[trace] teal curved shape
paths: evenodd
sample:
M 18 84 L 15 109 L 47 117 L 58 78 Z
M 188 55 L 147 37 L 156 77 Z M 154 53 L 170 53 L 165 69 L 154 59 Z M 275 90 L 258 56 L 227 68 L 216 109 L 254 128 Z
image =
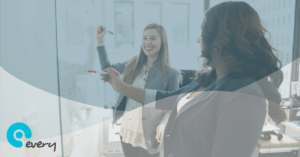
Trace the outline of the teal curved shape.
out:
M 30 128 L 26 124 L 19 122 L 12 124 L 7 131 L 7 139 L 10 144 L 15 147 L 18 148 L 22 147 L 23 145 L 22 141 L 20 141 L 16 139 L 15 140 L 14 133 L 18 130 L 22 130 L 24 133 L 26 138 L 28 139 L 32 137 L 32 133 Z M 23 136 L 19 136 L 16 138 L 21 137 Z

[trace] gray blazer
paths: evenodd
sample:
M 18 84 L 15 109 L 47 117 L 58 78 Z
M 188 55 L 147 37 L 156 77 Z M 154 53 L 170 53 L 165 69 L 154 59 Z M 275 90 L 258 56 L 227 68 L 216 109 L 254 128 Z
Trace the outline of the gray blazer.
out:
M 177 112 L 177 105 L 179 101 L 183 96 L 196 90 L 200 87 L 200 83 L 194 81 L 188 85 L 171 92 L 146 89 L 145 104 L 151 104 L 160 109 L 172 110 L 167 124 L 165 129 L 164 138 L 164 156 L 167 157 L 250 157 L 256 146 L 261 134 L 266 115 L 266 103 L 264 94 L 259 84 L 255 78 L 245 75 L 237 75 L 233 72 L 232 75 L 228 75 L 208 87 L 196 97 L 188 102 Z
M 145 144 L 149 153 L 152 154 L 159 153 L 163 148 L 162 144 L 156 149 L 152 148 L 149 142 L 151 142 L 151 138 L 156 138 L 153 137 L 153 133 L 162 122 L 167 123 L 170 113 L 170 111 L 155 109 L 155 107 L 143 107 L 142 112 L 143 125 L 143 129 L 144 137 L 146 142 Z M 172 91 L 178 89 L 182 77 L 180 71 L 174 69 L 168 66 L 170 72 L 168 75 L 167 81 L 163 81 L 165 80 L 163 73 L 158 66 L 158 59 L 153 64 L 153 66 L 149 70 L 147 78 L 145 85 L 145 89 L 152 89 L 166 91 Z M 102 71 L 110 67 L 114 68 L 122 75 L 125 68 L 129 61 L 123 63 L 111 64 L 107 57 L 107 53 L 104 46 L 98 46 L 97 48 L 100 62 Z M 113 113 L 113 121 L 114 123 L 122 117 L 126 108 L 127 97 L 122 94 L 119 94 L 115 108 Z M 139 70 L 142 68 L 141 66 Z

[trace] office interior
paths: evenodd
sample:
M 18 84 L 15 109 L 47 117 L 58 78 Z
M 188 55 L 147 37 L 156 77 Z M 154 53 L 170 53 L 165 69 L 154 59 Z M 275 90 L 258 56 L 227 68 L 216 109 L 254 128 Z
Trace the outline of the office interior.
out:
M 202 59 L 196 60 L 200 54 L 200 46 L 197 40 L 201 33 L 201 26 L 206 10 L 220 3 L 229 0 L 72 0 L 18 1 L 1 0 L 1 15 L 0 22 L 1 40 L 0 107 L 0 156 L 37 157 L 53 156 L 58 157 L 105 157 L 124 156 L 118 133 L 121 126 L 111 124 L 112 116 L 112 109 L 116 102 L 118 94 L 112 89 L 110 85 L 101 81 L 99 74 L 84 73 L 85 70 L 92 70 L 101 71 L 97 50 L 96 33 L 96 28 L 102 24 L 114 35 L 107 33 L 105 37 L 105 46 L 111 63 L 117 63 L 127 61 L 140 52 L 143 30 L 147 24 L 156 23 L 163 25 L 167 31 L 171 66 L 179 70 L 184 74 L 185 82 L 181 86 L 186 85 L 194 71 L 202 68 Z M 282 105 L 289 119 L 274 128 L 284 136 L 282 141 L 277 140 L 273 134 L 270 141 L 261 141 L 252 156 L 272 156 L 290 154 L 294 156 L 300 156 L 299 150 L 300 134 L 300 103 L 298 107 L 293 100 L 300 92 L 297 87 L 300 83 L 300 0 L 242 0 L 249 4 L 257 11 L 270 34 L 266 34 L 271 44 L 279 51 L 278 56 L 282 64 L 284 79 L 279 89 L 282 97 Z M 31 149 L 21 148 L 13 148 L 7 143 L 6 132 L 10 125 L 16 122 L 22 122 L 31 127 L 32 135 L 31 141 L 37 141 L 56 142 L 57 146 L 55 153 L 52 148 Z M 266 117 L 267 124 L 266 130 L 274 127 L 274 123 Z

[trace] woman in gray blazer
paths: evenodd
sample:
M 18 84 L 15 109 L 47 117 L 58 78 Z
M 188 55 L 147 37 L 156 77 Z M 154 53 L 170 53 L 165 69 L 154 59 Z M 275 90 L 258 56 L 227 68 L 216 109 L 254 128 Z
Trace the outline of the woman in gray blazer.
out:
M 166 127 L 163 140 L 165 157 L 251 157 L 254 150 L 260 137 L 267 112 L 274 122 L 278 125 L 286 119 L 284 112 L 280 109 L 281 97 L 278 89 L 283 80 L 283 74 L 281 70 L 281 63 L 274 53 L 275 50 L 265 37 L 266 30 L 262 24 L 258 14 L 250 5 L 244 2 L 230 2 L 232 1 L 218 4 L 207 11 L 202 26 L 202 33 L 198 40 L 201 45 L 201 56 L 206 59 L 206 65 L 212 68 L 208 71 L 200 71 L 195 74 L 194 82 L 175 91 L 169 92 L 156 90 L 136 88 L 123 82 L 118 76 L 113 73 L 114 69 L 108 69 L 107 72 L 111 77 L 109 82 L 115 90 L 147 106 L 154 106 L 160 109 L 172 110 L 169 120 Z
M 163 26 L 156 24 L 149 24 L 144 30 L 142 43 L 139 55 L 124 63 L 110 64 L 103 42 L 103 38 L 106 33 L 106 29 L 105 26 L 101 26 L 102 29 L 98 28 L 97 33 L 98 46 L 97 48 L 102 70 L 112 67 L 119 73 L 123 75 L 123 81 L 129 84 L 139 88 L 169 91 L 175 90 L 179 88 L 181 73 L 170 66 L 169 61 L 168 45 L 166 32 Z M 163 132 L 169 116 L 169 112 L 151 107 L 144 107 L 139 103 L 120 94 L 115 107 L 113 117 L 113 124 L 123 116 L 121 125 L 121 131 L 120 133 L 123 150 L 126 157 L 130 157 L 141 156 L 145 157 L 149 156 L 159 156 L 159 153 L 162 149 L 162 145 L 157 146 L 156 137 L 163 136 Z

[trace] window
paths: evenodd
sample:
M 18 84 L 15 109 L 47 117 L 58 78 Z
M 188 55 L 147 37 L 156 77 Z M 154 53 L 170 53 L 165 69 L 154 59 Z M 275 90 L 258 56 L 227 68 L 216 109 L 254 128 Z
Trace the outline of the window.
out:
M 293 0 L 289 0 L 289 6 L 292 6 L 293 2 Z
M 152 23 L 162 24 L 162 3 L 152 2 L 145 2 L 144 5 L 145 10 L 143 11 L 144 15 L 145 22 L 145 26 Z
M 268 12 L 270 12 L 270 2 L 268 5 Z
M 177 17 L 175 18 L 173 18 L 173 22 L 172 27 L 173 25 L 172 34 L 173 32 L 172 43 L 173 45 L 180 46 L 189 47 L 190 25 L 189 12 L 189 4 L 185 3 L 173 3 L 172 8 L 173 17 Z
M 280 45 L 284 45 L 284 36 L 282 36 L 282 44 Z
M 133 2 L 116 2 L 115 5 L 115 48 L 129 47 L 133 47 L 134 45 L 134 38 L 133 31 L 134 27 L 133 22 Z
M 279 45 L 279 37 L 277 37 L 276 45 Z
M 287 53 L 286 56 L 286 61 L 288 64 L 290 60 L 289 57 L 289 53 Z
M 283 0 L 283 8 L 285 8 L 286 4 L 286 0 Z
M 259 7 L 259 14 L 261 14 L 261 7 Z
M 282 22 L 284 27 L 285 23 L 285 16 L 283 16 L 283 21 Z
M 280 24 L 280 17 L 278 17 L 277 24 L 278 27 Z
M 275 25 L 275 19 L 273 17 L 272 22 L 272 27 L 276 26 Z
M 278 11 L 280 9 L 281 1 L 282 0 L 278 0 Z
M 290 35 L 288 35 L 287 38 L 287 45 L 291 44 L 290 43 Z
M 275 11 L 275 0 L 273 3 L 273 11 Z
M 265 13 L 265 4 L 263 7 L 263 13 Z

